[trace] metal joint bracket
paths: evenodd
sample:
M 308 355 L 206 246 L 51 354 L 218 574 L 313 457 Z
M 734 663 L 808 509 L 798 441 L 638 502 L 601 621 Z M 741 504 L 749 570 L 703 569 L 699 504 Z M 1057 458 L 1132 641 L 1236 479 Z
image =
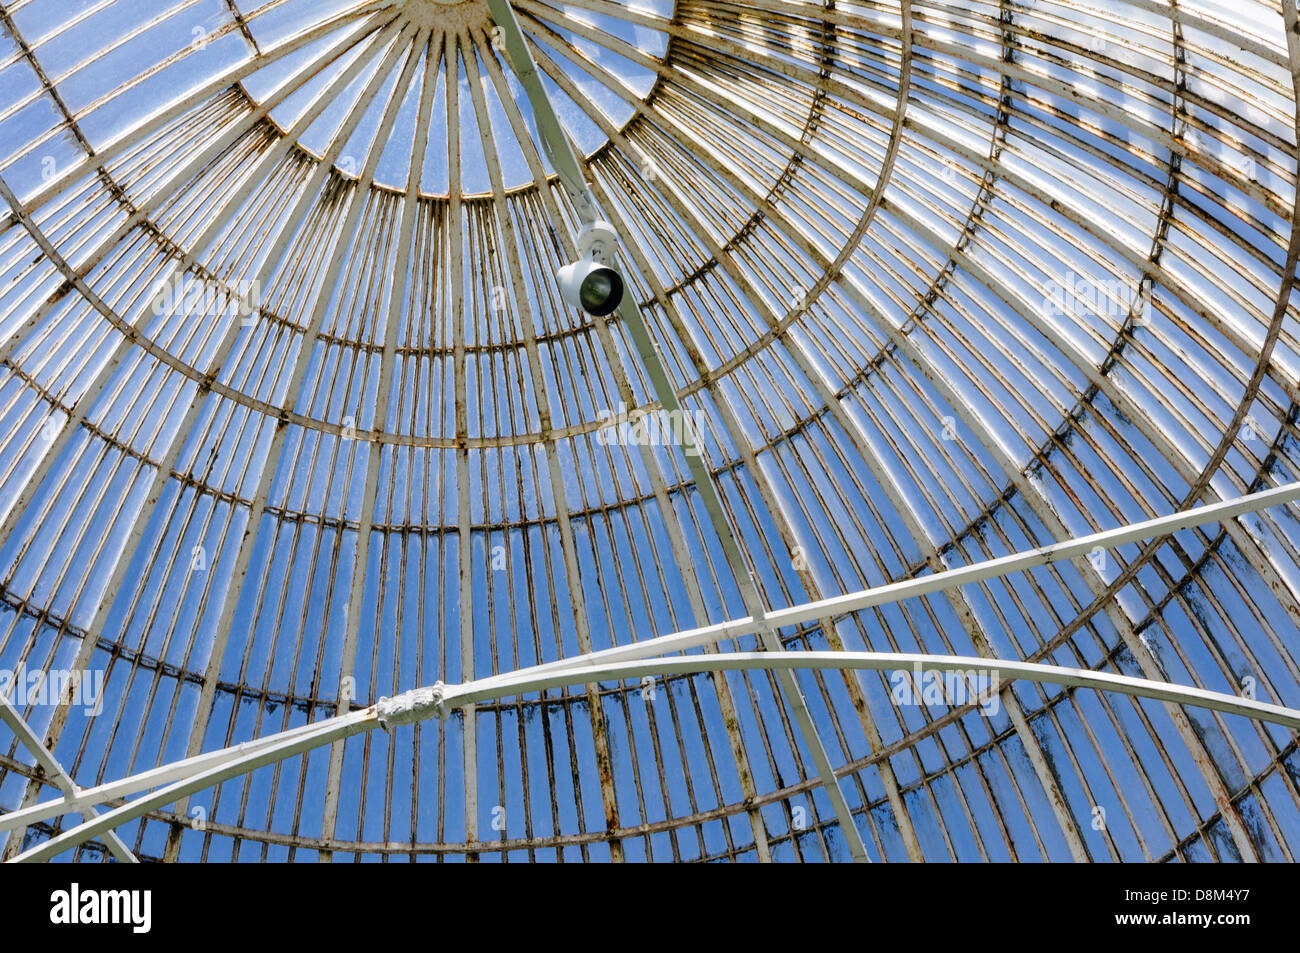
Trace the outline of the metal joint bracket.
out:
M 391 726 L 411 724 L 434 717 L 444 719 L 447 715 L 447 708 L 445 704 L 445 684 L 439 680 L 432 685 L 411 690 L 391 698 L 381 697 L 375 705 L 379 725 L 386 731 L 391 730 Z
M 607 266 L 613 266 L 618 243 L 617 233 L 609 223 L 603 220 L 598 220 L 584 224 L 580 229 L 576 241 L 579 258 L 591 258 L 598 262 Z

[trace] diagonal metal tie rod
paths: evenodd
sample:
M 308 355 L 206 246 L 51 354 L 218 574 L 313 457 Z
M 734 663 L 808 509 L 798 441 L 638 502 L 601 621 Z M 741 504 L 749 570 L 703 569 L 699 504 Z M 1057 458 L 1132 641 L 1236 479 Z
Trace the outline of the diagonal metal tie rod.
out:
M 60 763 L 44 745 L 42 740 L 28 724 L 17 709 L 4 694 L 0 692 L 0 720 L 4 721 L 34 757 L 37 763 L 67 798 L 80 798 L 83 793 Z M 110 852 L 120 863 L 139 863 L 138 858 L 124 845 L 114 827 L 105 831 L 105 841 Z M 79 809 L 84 821 L 90 821 L 100 815 L 92 802 L 83 802 Z
M 542 145 L 584 225 L 599 220 L 598 206 L 586 182 L 578 157 L 558 118 L 541 81 L 539 72 L 509 0 L 487 0 L 508 58 L 529 99 Z M 765 623 L 766 606 L 751 573 L 690 426 L 681 426 L 682 451 L 701 499 L 719 540 L 748 612 L 756 622 L 756 632 L 765 651 L 783 650 L 774 626 Z M 869 862 L 866 849 L 795 676 L 791 670 L 783 668 L 775 673 L 832 806 L 854 861 Z M 687 421 L 658 349 L 652 340 L 633 293 L 624 295 L 618 312 L 628 330 L 663 411 L 674 418 Z
M 780 629 L 915 598 L 1107 550 L 1138 541 L 1160 539 L 1180 531 L 1300 500 L 1300 480 L 1264 491 L 1176 512 L 1171 514 L 984 561 L 776 610 L 767 615 L 766 622 Z M 535 666 L 536 671 L 558 670 L 585 664 L 591 659 L 606 661 L 646 658 L 709 645 L 755 632 L 756 619 L 744 617 L 599 651 L 586 659 L 577 656 Z

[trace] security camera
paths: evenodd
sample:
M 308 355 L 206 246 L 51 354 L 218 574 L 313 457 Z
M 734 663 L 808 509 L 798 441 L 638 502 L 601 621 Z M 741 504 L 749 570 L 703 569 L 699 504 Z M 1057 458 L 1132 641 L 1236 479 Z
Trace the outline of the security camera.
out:
M 603 317 L 615 311 L 623 298 L 624 284 L 620 274 L 612 266 L 617 243 L 617 234 L 608 222 L 598 221 L 582 226 L 577 239 L 579 259 L 560 269 L 557 276 L 561 293 L 566 302 L 595 316 Z
M 622 299 L 624 288 L 622 279 L 618 272 L 591 259 L 584 259 L 563 267 L 557 274 L 562 295 L 567 302 L 593 315 L 602 317 L 610 314 L 616 310 Z

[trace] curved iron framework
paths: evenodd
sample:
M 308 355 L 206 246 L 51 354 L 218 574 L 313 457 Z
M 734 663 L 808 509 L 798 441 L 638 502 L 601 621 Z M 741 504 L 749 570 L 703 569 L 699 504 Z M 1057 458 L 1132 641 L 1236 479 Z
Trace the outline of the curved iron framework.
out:
M 579 217 L 544 153 L 485 0 L 86 3 L 0 4 L 0 507 L 0 671 L 97 673 L 104 681 L 98 714 L 78 706 L 75 688 L 0 709 L 15 738 L 0 756 L 4 858 L 407 859 L 1286 859 L 1300 850 L 1297 467 L 1297 113 L 1300 49 L 1294 1 L 1054 0 L 877 3 L 516 1 L 511 4 L 605 217 L 618 229 L 633 309 L 595 320 L 563 305 L 552 276 L 572 256 Z M 914 663 L 1004 675 L 994 712 L 950 698 L 900 701 L 889 671 Z M 383 698 L 442 681 L 447 716 L 375 733 Z M 686 420 L 689 439 L 653 440 L 661 407 Z M 706 656 L 645 657 L 704 646 Z

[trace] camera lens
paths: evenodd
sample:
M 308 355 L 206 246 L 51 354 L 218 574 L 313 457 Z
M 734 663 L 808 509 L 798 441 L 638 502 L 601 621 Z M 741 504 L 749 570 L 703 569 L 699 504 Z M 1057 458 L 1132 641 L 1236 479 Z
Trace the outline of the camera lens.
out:
M 601 267 L 592 270 L 582 282 L 579 292 L 579 296 L 582 308 L 589 313 L 598 316 L 604 316 L 613 312 L 620 304 L 623 294 L 623 282 L 618 273 L 610 268 Z

